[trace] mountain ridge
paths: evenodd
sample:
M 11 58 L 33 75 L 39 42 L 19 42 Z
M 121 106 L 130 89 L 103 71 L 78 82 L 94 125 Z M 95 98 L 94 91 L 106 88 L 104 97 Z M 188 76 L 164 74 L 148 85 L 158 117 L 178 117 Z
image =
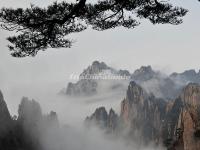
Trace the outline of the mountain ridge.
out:
M 200 85 L 196 83 L 190 83 L 183 88 L 179 96 L 172 101 L 167 102 L 167 101 L 163 99 L 159 99 L 152 95 L 147 94 L 143 88 L 139 85 L 133 81 L 129 84 L 127 91 L 126 97 L 122 100 L 121 105 L 121 111 L 119 116 L 117 120 L 121 120 L 114 127 L 124 125 L 123 128 L 113 128 L 114 132 L 123 132 L 124 128 L 128 128 L 129 130 L 128 134 L 129 140 L 133 140 L 146 145 L 153 142 L 156 145 L 161 145 L 165 146 L 169 150 L 196 150 L 200 149 L 200 89 Z M 103 126 L 109 130 L 111 129 L 106 127 L 108 126 Z M 121 131 L 115 131 L 117 130 L 123 130 Z
M 105 75 L 109 73 L 110 76 L 121 76 L 127 78 L 120 80 L 115 80 L 111 81 L 111 79 L 106 80 L 107 88 L 102 87 L 106 89 L 102 92 L 115 92 L 115 88 L 125 91 L 127 86 L 129 82 L 134 81 L 145 89 L 147 93 L 153 93 L 156 97 L 161 98 L 167 99 L 169 100 L 177 97 L 183 87 L 187 85 L 189 82 L 193 82 L 200 83 L 200 72 L 195 72 L 195 70 L 187 70 L 181 73 L 173 73 L 169 75 L 164 74 L 159 71 L 155 71 L 150 65 L 146 66 L 142 66 L 131 73 L 127 70 L 123 70 L 121 69 L 117 70 L 112 67 L 108 66 L 105 62 L 94 61 L 92 64 L 85 69 L 83 71 L 80 75 L 80 77 L 87 77 L 86 78 L 80 78 L 76 83 L 69 82 L 65 91 L 64 94 L 65 95 L 76 97 L 77 96 L 90 96 L 97 95 L 101 89 L 101 84 L 103 84 L 106 82 L 102 79 L 97 78 L 98 79 L 86 79 L 88 77 L 92 77 L 94 75 L 100 76 L 100 78 L 102 74 Z

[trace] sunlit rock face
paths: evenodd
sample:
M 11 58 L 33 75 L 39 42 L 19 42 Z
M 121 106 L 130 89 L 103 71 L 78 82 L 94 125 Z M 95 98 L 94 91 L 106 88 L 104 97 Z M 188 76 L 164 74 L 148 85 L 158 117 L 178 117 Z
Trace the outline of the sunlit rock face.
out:
M 121 115 L 120 115 L 125 124 L 130 128 L 130 134 L 131 136 L 139 141 L 144 141 L 144 143 L 148 143 L 152 141 L 154 141 L 157 143 L 159 143 L 161 139 L 161 133 L 162 125 L 165 115 L 166 102 L 164 100 L 155 98 L 153 95 L 149 95 L 138 85 L 134 82 L 133 81 L 129 84 L 126 97 L 121 103 Z
M 183 143 L 183 146 L 184 150 L 196 150 L 200 149 L 200 87 L 198 84 L 190 83 L 184 88 L 182 93 L 180 96 L 182 103 L 182 108 L 180 113 L 178 122 L 177 127 L 181 132 L 181 133 L 179 136 L 179 141 L 181 138 L 182 143 L 179 143 L 179 145 Z
M 152 140 L 155 143 L 162 143 L 170 149 L 189 150 L 196 150 L 200 149 L 200 86 L 197 84 L 190 83 L 183 89 L 179 97 L 169 103 L 161 99 L 156 99 L 155 97 L 146 95 L 144 91 L 138 85 L 134 83 L 130 83 L 127 92 L 126 98 L 122 101 L 121 106 L 121 116 L 126 124 L 130 127 L 130 132 L 136 134 L 133 136 L 140 137 L 145 144 Z
M 130 127 L 130 132 L 136 134 L 133 136 L 139 137 L 145 143 L 152 141 L 155 143 L 163 143 L 168 149 L 191 150 L 196 150 L 200 149 L 200 85 L 191 83 L 186 86 L 182 91 L 179 97 L 174 100 L 167 102 L 161 99 L 157 99 L 153 96 L 147 95 L 142 89 L 142 88 L 133 82 L 131 82 L 128 88 L 126 98 L 122 101 L 121 106 L 121 116 L 123 119 L 125 124 Z
M 94 122 L 100 127 L 107 130 L 112 130 L 112 132 L 118 132 L 122 133 L 124 129 L 128 129 L 127 136 L 129 137 L 128 140 L 131 140 L 141 144 L 148 145 L 149 143 L 153 143 L 156 145 L 161 145 L 165 146 L 169 150 L 200 150 L 200 85 L 192 83 L 188 84 L 185 88 L 183 88 L 181 93 L 176 99 L 169 101 L 157 98 L 151 94 L 149 94 L 140 86 L 133 81 L 131 81 L 128 87 L 126 96 L 121 103 L 121 112 L 119 117 L 112 117 L 117 115 L 111 109 L 109 115 L 103 106 L 97 109 L 96 109 L 95 113 L 86 119 L 86 120 L 90 122 Z M 118 118 L 116 123 L 113 118 Z M 113 128 L 113 124 L 116 128 Z

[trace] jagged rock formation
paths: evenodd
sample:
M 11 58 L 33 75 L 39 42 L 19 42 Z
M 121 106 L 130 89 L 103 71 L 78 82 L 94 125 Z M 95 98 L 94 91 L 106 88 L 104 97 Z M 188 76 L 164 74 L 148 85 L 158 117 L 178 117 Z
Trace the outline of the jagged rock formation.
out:
M 18 117 L 12 118 L 11 118 L 5 101 L 4 100 L 2 93 L 0 91 L 0 132 L 1 130 L 0 139 L 0 149 L 3 150 L 46 150 L 43 146 L 41 138 L 45 136 L 48 132 L 50 130 L 58 130 L 59 125 L 57 115 L 55 112 L 51 111 L 51 113 L 47 115 L 42 115 L 42 111 L 39 104 L 34 100 L 29 100 L 28 98 L 24 97 L 23 97 L 18 110 Z
M 1 122 L 0 127 L 1 125 L 0 143 L 0 149 L 5 150 L 28 150 L 26 149 L 32 150 L 36 150 L 36 147 L 31 144 L 31 142 L 30 138 L 26 135 L 24 129 L 19 120 L 15 120 L 18 118 L 11 118 L 10 114 L 7 107 L 6 103 L 4 100 L 3 95 L 0 91 L 0 118 Z
M 114 69 L 106 65 L 104 62 L 94 61 L 91 66 L 90 66 L 81 73 L 81 76 L 96 74 L 100 73 L 104 70 L 109 70 L 113 72 L 114 72 Z
M 180 92 L 181 86 L 175 84 L 175 83 L 172 79 L 158 71 L 154 71 L 151 66 L 143 66 L 139 69 L 138 69 L 132 74 L 131 79 L 133 80 L 148 92 L 149 94 L 152 93 L 157 97 L 162 98 L 169 99 L 174 98 L 179 95 L 177 94 Z
M 92 80 L 87 80 L 83 79 L 81 80 L 76 83 L 72 83 L 70 82 L 67 87 L 66 94 L 72 96 L 84 96 L 93 95 L 97 93 L 97 82 L 96 82 Z
M 11 119 L 10 113 L 9 113 L 6 102 L 5 103 L 4 98 L 2 93 L 0 90 L 0 136 L 10 127 Z
M 184 85 L 190 83 L 190 82 L 195 83 L 200 83 L 200 71 L 198 72 L 194 71 L 196 70 L 190 69 L 192 70 L 187 70 L 181 73 L 173 73 L 170 75 L 170 79 L 171 78 L 177 82 L 177 84 L 181 84 Z
M 47 120 L 48 124 L 52 127 L 59 127 L 59 123 L 57 113 L 53 111 L 51 111 L 50 114 L 47 115 Z
M 68 83 L 67 89 L 63 92 L 67 95 L 76 96 L 89 96 L 93 95 L 98 94 L 101 89 L 102 89 L 101 84 L 105 89 L 104 93 L 108 91 L 115 91 L 119 89 L 124 92 L 127 86 L 129 81 L 134 81 L 142 87 L 148 94 L 152 93 L 157 97 L 161 98 L 168 99 L 168 100 L 176 98 L 180 93 L 182 88 L 188 84 L 189 82 L 200 83 L 200 72 L 196 73 L 195 70 L 188 70 L 182 73 L 174 73 L 170 75 L 165 75 L 158 71 L 153 70 L 151 66 L 143 66 L 140 68 L 136 70 L 131 74 L 126 70 L 117 70 L 111 67 L 107 66 L 104 62 L 95 61 L 80 74 L 80 79 L 75 83 Z M 104 74 L 111 75 L 117 76 L 115 75 L 130 77 L 127 81 L 121 80 L 115 80 L 115 82 L 111 80 L 106 80 L 106 82 L 107 86 L 103 80 L 99 80 L 99 78 L 97 78 Z M 90 77 L 95 77 L 92 75 L 96 75 L 96 79 Z M 106 88 L 104 87 L 109 86 Z
M 87 125 L 92 125 L 90 124 L 96 125 L 102 129 L 106 129 L 106 131 L 111 132 L 112 132 L 116 129 L 119 124 L 119 118 L 117 114 L 115 113 L 113 109 L 110 109 L 109 113 L 108 114 L 105 108 L 106 107 L 100 107 L 98 108 L 97 108 L 93 114 L 89 117 L 87 117 L 85 121 Z
M 156 141 L 156 143 L 159 143 L 160 141 L 162 125 L 162 121 L 164 120 L 165 114 L 166 103 L 164 100 L 155 98 L 153 95 L 149 95 L 138 85 L 134 82 L 133 81 L 129 84 L 126 97 L 121 103 L 121 118 L 127 127 L 128 126 L 130 129 L 130 133 L 133 138 L 135 137 L 138 141 L 143 141 L 146 143 L 153 141 Z
M 135 71 L 132 75 L 132 77 L 135 81 L 142 82 L 149 80 L 157 76 L 157 73 L 154 71 L 153 70 L 151 66 L 143 66 L 139 69 L 135 70 Z
M 136 141 L 141 144 L 153 143 L 157 145 L 163 144 L 169 150 L 200 150 L 200 85 L 193 83 L 188 84 L 182 91 L 180 95 L 175 99 L 168 102 L 162 99 L 157 98 L 151 94 L 149 94 L 139 85 L 132 81 L 128 87 L 126 98 L 121 102 L 121 112 L 116 126 L 122 127 L 121 124 L 123 124 L 123 128 L 110 128 L 108 125 L 109 116 L 106 111 L 104 107 L 98 108 L 95 112 L 91 117 L 87 118 L 88 121 L 94 120 L 98 125 L 101 124 L 101 128 L 103 127 L 107 129 L 107 130 L 112 129 L 113 132 L 120 132 L 116 130 L 129 129 L 128 134 L 130 140 Z
M 86 69 L 80 74 L 80 78 L 78 82 L 76 83 L 68 83 L 67 90 L 66 88 L 66 93 L 67 95 L 76 96 L 90 96 L 98 93 L 100 87 L 98 85 L 104 82 L 100 79 L 107 76 L 105 75 L 113 75 L 126 76 L 130 76 L 130 73 L 126 70 L 120 70 L 118 71 L 106 65 L 104 62 L 94 61 L 91 66 L 90 66 Z M 119 88 L 123 86 L 123 84 L 115 83 L 111 82 L 109 86 L 108 84 L 110 90 Z M 108 82 L 109 82 L 109 80 L 105 81 Z M 105 84 L 104 86 L 106 86 Z
M 194 83 L 189 83 L 183 90 L 181 94 L 178 99 L 175 100 L 175 102 L 174 106 L 175 106 L 177 111 L 172 113 L 176 116 L 174 120 L 175 124 L 175 128 L 172 127 L 170 130 L 174 132 L 174 133 L 171 139 L 174 140 L 173 147 L 180 147 L 184 150 L 196 150 L 200 149 L 200 100 L 200 87 L 198 84 Z
M 34 123 L 39 122 L 42 118 L 42 111 L 40 106 L 39 103 L 34 100 L 30 100 L 26 97 L 23 97 L 19 106 L 18 111 L 18 120 L 20 121 Z

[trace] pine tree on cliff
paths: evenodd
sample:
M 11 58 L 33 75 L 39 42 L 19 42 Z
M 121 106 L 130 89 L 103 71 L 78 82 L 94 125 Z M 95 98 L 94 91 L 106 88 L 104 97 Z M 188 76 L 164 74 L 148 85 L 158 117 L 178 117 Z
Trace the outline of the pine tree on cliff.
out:
M 96 30 L 101 31 L 122 26 L 126 28 L 131 29 L 139 25 L 140 24 L 136 18 L 141 19 L 148 19 L 151 23 L 156 24 L 170 24 L 177 25 L 182 23 L 182 17 L 186 15 L 187 11 L 186 9 L 180 7 L 176 7 L 169 3 L 161 1 L 155 0 L 101 0 L 95 3 L 91 3 L 86 0 L 77 0 L 77 3 L 70 3 L 66 1 L 60 2 L 61 3 L 56 2 L 52 4 L 45 8 L 41 8 L 37 6 L 31 5 L 31 7 L 26 9 L 19 8 L 17 9 L 7 8 L 3 8 L 0 12 L 0 17 L 1 27 L 6 30 L 11 31 L 16 31 L 17 35 L 6 38 L 12 44 L 8 46 L 11 52 L 12 56 L 17 57 L 35 56 L 40 50 L 44 50 L 48 48 L 58 48 L 63 47 L 68 48 L 72 46 L 72 41 L 66 38 L 69 34 L 83 31 L 89 27 Z

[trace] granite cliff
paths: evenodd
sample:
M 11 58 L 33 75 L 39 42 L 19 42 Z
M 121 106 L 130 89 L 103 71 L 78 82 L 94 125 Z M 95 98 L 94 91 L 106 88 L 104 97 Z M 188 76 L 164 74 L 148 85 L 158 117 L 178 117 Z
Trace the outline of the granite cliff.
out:
M 112 132 L 121 132 L 116 130 L 121 130 L 128 129 L 127 135 L 129 138 L 128 140 L 136 141 L 138 143 L 143 145 L 147 145 L 150 143 L 154 143 L 154 145 L 163 145 L 166 149 L 171 150 L 200 150 L 200 85 L 193 83 L 188 84 L 187 86 L 183 88 L 179 96 L 173 100 L 167 101 L 163 99 L 157 98 L 152 94 L 148 94 L 143 88 L 133 81 L 131 81 L 128 87 L 126 96 L 121 103 L 121 109 L 120 116 L 117 117 L 118 122 L 115 126 L 120 126 L 120 128 L 112 128 L 106 123 L 110 120 L 106 111 L 104 107 L 97 109 L 93 115 L 88 120 L 95 120 L 96 123 L 102 122 L 105 124 L 101 124 L 101 129 L 103 126 L 107 130 L 112 129 Z

